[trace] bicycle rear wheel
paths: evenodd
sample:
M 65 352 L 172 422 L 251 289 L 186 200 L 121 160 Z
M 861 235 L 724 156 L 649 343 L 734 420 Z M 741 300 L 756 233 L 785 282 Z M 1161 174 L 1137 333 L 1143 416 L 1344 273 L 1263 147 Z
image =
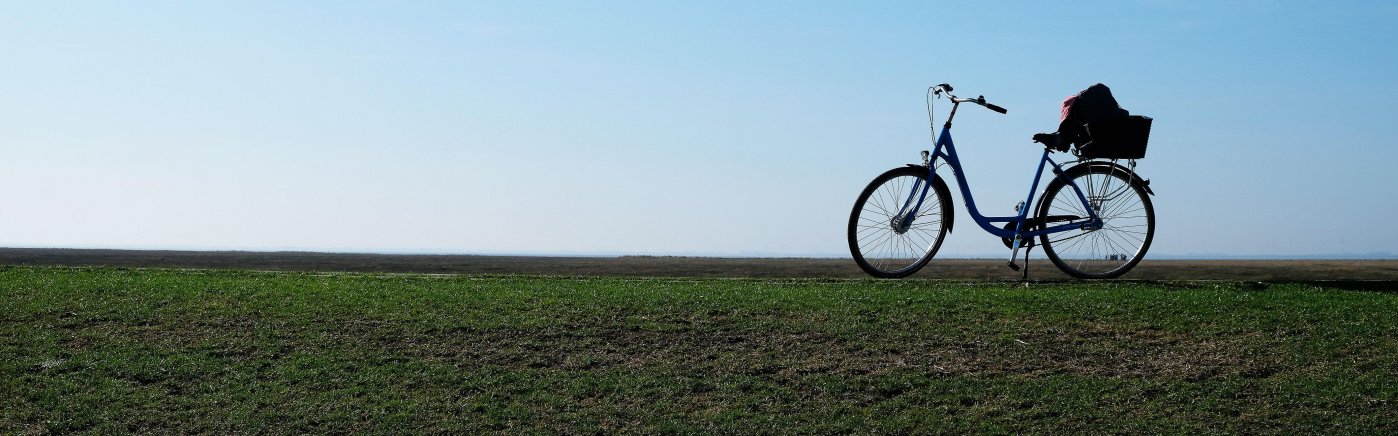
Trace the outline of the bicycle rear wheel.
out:
M 1130 170 L 1115 164 L 1099 163 L 1088 163 L 1066 170 L 1062 178 L 1055 178 L 1049 185 L 1040 201 L 1038 216 L 1075 216 L 1085 220 L 1089 215 L 1078 195 L 1063 179 L 1073 180 L 1103 222 L 1100 228 L 1087 227 L 1042 235 L 1040 241 L 1046 256 L 1060 269 L 1071 276 L 1082 279 L 1102 279 L 1119 277 L 1136 266 L 1148 250 L 1153 237 L 1154 221 L 1153 207 L 1145 186 Z
M 943 190 L 929 186 L 927 167 L 902 167 L 888 171 L 877 177 L 862 191 L 855 203 L 849 220 L 847 237 L 852 256 L 858 265 L 868 274 L 881 278 L 899 278 L 911 275 L 927 264 L 939 248 L 948 229 L 949 216 L 952 212 L 950 200 L 943 197 Z M 904 222 L 899 215 L 910 196 L 914 194 L 914 186 L 918 191 L 927 190 L 921 206 L 910 222 Z M 919 200 L 912 198 L 914 204 Z

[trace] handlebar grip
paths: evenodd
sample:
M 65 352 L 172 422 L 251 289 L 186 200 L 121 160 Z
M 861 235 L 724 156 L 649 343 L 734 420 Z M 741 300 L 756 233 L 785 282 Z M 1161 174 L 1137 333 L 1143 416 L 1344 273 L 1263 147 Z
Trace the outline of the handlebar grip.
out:
M 1002 114 L 1006 114 L 1008 109 L 989 103 L 985 103 L 984 106 L 993 111 L 998 112 Z

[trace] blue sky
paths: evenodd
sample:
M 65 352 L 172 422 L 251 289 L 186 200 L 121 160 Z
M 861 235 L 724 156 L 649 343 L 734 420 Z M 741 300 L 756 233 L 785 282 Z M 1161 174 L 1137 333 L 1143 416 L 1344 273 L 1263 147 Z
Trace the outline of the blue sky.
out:
M 1110 85 L 1124 108 L 1156 118 L 1149 154 L 1137 170 L 1152 181 L 1158 220 L 1151 256 L 1302 256 L 1394 252 L 1390 217 L 1398 215 L 1394 119 L 1398 121 L 1398 6 L 1390 2 L 809 2 L 0 2 L 0 181 L 8 197 L 0 222 L 0 246 L 59 247 L 288 249 L 492 253 L 843 256 L 845 221 L 857 192 L 879 172 L 914 160 L 930 143 L 922 92 L 944 81 L 1010 109 L 1009 115 L 964 110 L 954 131 L 978 205 L 986 212 L 1008 214 L 1027 188 L 1038 151 L 1027 138 L 1055 126 L 1061 99 L 1097 81 Z M 970 225 L 957 228 L 943 247 L 946 256 L 1002 256 L 999 241 Z

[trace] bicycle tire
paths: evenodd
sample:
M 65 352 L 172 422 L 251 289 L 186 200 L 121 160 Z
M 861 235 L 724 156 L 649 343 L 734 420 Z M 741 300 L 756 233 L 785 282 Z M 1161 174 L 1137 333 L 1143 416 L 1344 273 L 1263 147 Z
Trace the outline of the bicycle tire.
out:
M 1088 198 L 1090 204 L 1104 221 L 1102 227 L 1093 229 L 1085 228 L 1040 235 L 1040 245 L 1049 260 L 1057 267 L 1069 275 L 1080 279 L 1106 279 L 1117 278 L 1133 269 L 1146 254 L 1153 239 L 1155 216 L 1147 185 L 1132 171 L 1115 163 L 1089 162 L 1068 169 L 1049 184 L 1040 200 L 1037 216 L 1063 215 L 1088 216 L 1081 201 L 1065 180 L 1073 180 Z
M 861 269 L 872 276 L 882 278 L 901 278 L 914 274 L 928 263 L 938 250 L 950 226 L 952 206 L 944 185 L 929 183 L 927 167 L 909 166 L 889 170 L 872 180 L 861 193 L 853 206 L 847 230 L 847 238 L 852 256 Z M 912 223 L 902 231 L 898 230 L 895 219 L 914 186 L 927 186 L 927 195 Z

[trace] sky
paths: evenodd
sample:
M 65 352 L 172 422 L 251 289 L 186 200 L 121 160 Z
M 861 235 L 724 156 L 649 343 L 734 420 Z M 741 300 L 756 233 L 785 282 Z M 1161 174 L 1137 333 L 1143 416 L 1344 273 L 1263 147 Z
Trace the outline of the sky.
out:
M 853 199 L 876 174 L 917 160 L 931 140 L 923 96 L 928 86 L 944 82 L 1009 109 L 1006 115 L 964 107 L 953 130 L 968 181 L 983 213 L 1008 216 L 1029 187 L 1040 150 L 1028 138 L 1056 127 L 1061 100 L 1096 82 L 1106 83 L 1126 110 L 1155 118 L 1148 153 L 1136 171 L 1153 182 L 1157 229 L 1149 257 L 1394 256 L 1398 149 L 1398 2 L 1178 1 L 1081 2 L 857 2 L 207 1 L 0 1 L 0 184 L 6 197 L 0 218 L 0 246 L 602 255 L 849 256 L 844 234 Z M 958 224 L 939 257 L 1007 257 L 1001 242 L 972 225 L 957 192 Z

